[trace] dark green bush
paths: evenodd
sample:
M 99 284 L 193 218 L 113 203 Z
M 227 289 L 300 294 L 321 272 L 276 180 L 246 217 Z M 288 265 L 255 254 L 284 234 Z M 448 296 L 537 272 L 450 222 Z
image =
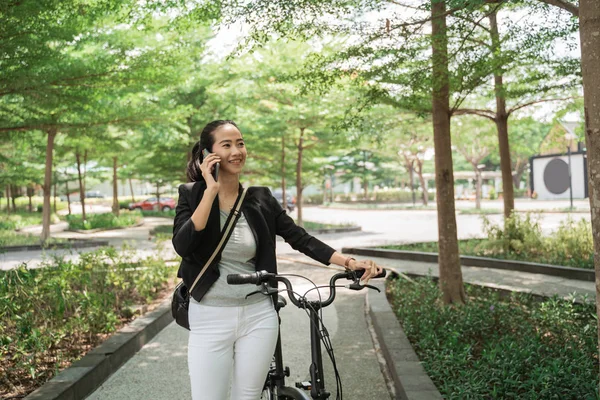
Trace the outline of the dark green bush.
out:
M 438 285 L 430 279 L 422 278 L 412 284 L 402 280 L 391 281 L 388 285 L 389 298 L 400 322 L 427 372 L 446 399 L 596 399 L 598 387 L 598 363 L 595 309 L 593 304 L 580 304 L 555 298 L 540 302 L 529 295 L 515 294 L 503 300 L 495 290 L 466 285 L 469 300 L 465 306 L 443 306 Z
M 175 210 L 161 211 L 150 211 L 142 210 L 141 212 L 143 216 L 150 217 L 161 217 L 174 218 L 176 213 L 176 211 Z
M 117 252 L 114 248 L 105 248 L 89 253 L 83 253 L 78 261 L 68 261 L 58 258 L 50 261 L 42 268 L 28 269 L 25 264 L 16 269 L 0 272 L 0 357 L 3 361 L 0 370 L 5 379 L 0 381 L 0 395 L 16 389 L 7 387 L 8 382 L 17 386 L 21 384 L 27 387 L 45 382 L 66 362 L 73 361 L 102 340 L 109 333 L 113 332 L 133 314 L 128 306 L 150 302 L 175 274 L 174 268 L 165 266 L 164 261 L 155 258 L 133 261 L 134 251 L 130 254 Z
M 134 226 L 142 221 L 142 214 L 138 211 L 121 211 L 119 217 L 112 213 L 92 214 L 87 214 L 85 222 L 80 215 L 67 215 L 67 221 L 69 224 L 69 229 L 87 230 L 101 228 L 112 228 Z

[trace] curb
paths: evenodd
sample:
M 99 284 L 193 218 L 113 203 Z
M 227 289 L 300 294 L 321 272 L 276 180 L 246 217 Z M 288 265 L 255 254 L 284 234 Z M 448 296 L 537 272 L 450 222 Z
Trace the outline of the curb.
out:
M 69 239 L 69 242 L 65 243 L 58 243 L 50 245 L 43 247 L 40 245 L 32 245 L 10 246 L 0 248 L 0 252 L 13 252 L 35 250 L 64 249 L 71 249 L 88 247 L 101 246 L 108 246 L 110 242 L 106 241 L 93 240 L 81 239 Z
M 403 330 L 385 295 L 385 284 L 378 282 L 373 284 L 383 292 L 378 293 L 368 290 L 366 297 L 366 306 L 374 328 L 375 333 L 395 387 L 397 399 L 408 400 L 438 400 L 443 398 L 431 379 L 426 373 Z
M 460 256 L 461 265 L 465 266 L 491 268 L 547 275 L 579 280 L 591 282 L 595 282 L 595 271 L 588 269 L 534 263 L 530 262 L 507 260 L 501 260 L 483 257 L 467 256 Z M 438 253 L 433 253 L 371 248 L 343 248 L 341 252 L 345 253 L 394 259 L 438 263 Z
M 171 299 L 167 298 L 156 309 L 136 319 L 122 328 L 106 340 L 52 379 L 26 397 L 25 400 L 73 400 L 84 399 L 96 389 L 111 375 L 115 372 L 130 358 L 164 328 L 173 321 L 170 311 Z

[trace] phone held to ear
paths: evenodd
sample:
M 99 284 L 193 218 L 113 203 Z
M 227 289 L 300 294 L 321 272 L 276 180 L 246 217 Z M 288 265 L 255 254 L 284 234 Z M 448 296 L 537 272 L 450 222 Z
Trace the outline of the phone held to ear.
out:
M 217 181 L 218 177 L 219 169 L 220 165 L 219 163 L 215 163 L 213 168 L 212 175 L 215 181 Z M 206 149 L 203 149 L 202 153 L 204 158 L 208 157 L 211 153 Z

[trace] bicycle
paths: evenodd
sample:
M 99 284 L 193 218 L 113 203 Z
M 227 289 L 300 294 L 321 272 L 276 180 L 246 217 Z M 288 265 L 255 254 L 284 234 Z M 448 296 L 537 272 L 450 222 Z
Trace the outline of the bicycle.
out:
M 259 293 L 270 296 L 277 296 L 275 307 L 277 314 L 287 304 L 286 299 L 277 293 L 281 291 L 286 291 L 292 304 L 308 312 L 310 323 L 311 363 L 309 368 L 310 382 L 296 382 L 295 387 L 286 386 L 285 378 L 290 376 L 290 368 L 283 365 L 283 360 L 281 344 L 281 335 L 279 330 L 276 347 L 270 368 L 266 378 L 261 400 L 316 400 L 323 400 L 328 399 L 331 393 L 325 390 L 325 385 L 321 347 L 322 342 L 332 362 L 336 381 L 336 399 L 341 400 L 343 396 L 340 377 L 337 368 L 333 351 L 327 330 L 319 313 L 322 309 L 332 304 L 336 296 L 336 288 L 344 287 L 353 290 L 361 290 L 365 288 L 381 291 L 374 286 L 361 284 L 360 280 L 365 270 L 339 272 L 330 278 L 329 285 L 317 286 L 309 279 L 300 275 L 286 274 L 279 275 L 262 271 L 250 274 L 229 274 L 226 281 L 230 284 L 261 284 L 261 289 L 253 292 L 247 296 Z M 292 284 L 285 276 L 295 276 L 309 280 L 315 287 L 301 295 L 293 291 Z M 309 291 L 330 288 L 329 296 L 325 301 L 321 300 L 319 292 L 319 300 L 310 301 L 306 297 Z M 346 279 L 353 282 L 343 286 L 335 285 L 339 279 Z M 282 290 L 277 289 L 278 282 L 282 282 L 286 288 Z M 383 269 L 382 273 L 374 278 L 385 277 L 387 271 Z M 306 392 L 310 391 L 310 398 Z M 281 317 L 278 322 L 281 326 Z

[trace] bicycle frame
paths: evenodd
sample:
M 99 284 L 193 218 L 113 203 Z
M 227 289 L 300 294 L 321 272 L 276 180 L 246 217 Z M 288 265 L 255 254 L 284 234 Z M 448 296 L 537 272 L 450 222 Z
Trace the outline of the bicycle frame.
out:
M 268 285 L 278 282 L 284 283 L 290 300 L 296 307 L 308 310 L 310 322 L 311 362 L 309 369 L 310 379 L 310 399 L 305 392 L 293 387 L 285 386 L 285 377 L 289 375 L 289 369 L 283 366 L 280 330 L 275 351 L 273 356 L 275 364 L 269 371 L 265 384 L 265 389 L 275 394 L 275 398 L 286 397 L 296 400 L 327 400 L 332 393 L 326 391 L 323 366 L 321 342 L 322 322 L 319 316 L 319 311 L 323 308 L 328 306 L 334 301 L 336 294 L 336 288 L 335 281 L 344 278 L 354 281 L 345 287 L 354 290 L 360 290 L 364 288 L 372 288 L 378 291 L 380 290 L 370 285 L 360 285 L 359 279 L 362 274 L 357 275 L 354 271 L 348 271 L 332 276 L 329 283 L 330 291 L 329 297 L 324 301 L 308 301 L 305 297 L 297 298 L 293 291 L 290 281 L 284 277 L 262 271 L 253 274 L 247 275 L 228 275 L 228 284 L 241 284 L 248 283 L 261 284 L 261 293 L 273 296 L 280 291 Z M 281 305 L 277 301 L 277 313 L 285 304 Z M 296 385 L 305 389 L 309 389 L 303 385 Z M 385 269 L 380 277 L 385 277 Z M 278 323 L 281 324 L 281 318 Z

